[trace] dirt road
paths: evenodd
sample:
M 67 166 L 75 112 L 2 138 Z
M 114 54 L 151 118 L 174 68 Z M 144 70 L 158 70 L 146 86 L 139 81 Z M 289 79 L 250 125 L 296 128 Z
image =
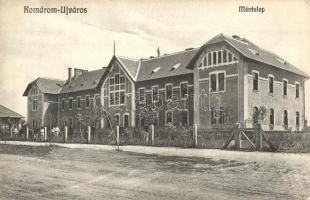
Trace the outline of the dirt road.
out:
M 280 154 L 265 154 L 265 159 L 255 159 L 255 152 L 240 152 L 234 155 L 227 151 L 228 156 L 224 156 L 223 152 L 217 155 L 202 157 L 188 157 L 156 155 L 91 149 L 75 149 L 55 147 L 0 145 L 0 199 L 137 199 L 227 199 L 307 199 L 310 195 L 310 171 L 309 154 L 300 155 L 292 154 L 284 157 Z

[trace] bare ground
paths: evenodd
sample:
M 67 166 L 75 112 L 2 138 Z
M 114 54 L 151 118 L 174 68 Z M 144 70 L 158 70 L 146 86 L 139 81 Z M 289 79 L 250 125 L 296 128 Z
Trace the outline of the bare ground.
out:
M 307 199 L 310 195 L 310 171 L 309 154 L 258 154 L 254 152 L 239 152 L 235 154 L 230 152 L 222 152 L 203 157 L 189 157 L 122 152 L 93 149 L 74 149 L 51 146 L 35 146 L 0 145 L 0 199 L 138 199 L 263 199 Z

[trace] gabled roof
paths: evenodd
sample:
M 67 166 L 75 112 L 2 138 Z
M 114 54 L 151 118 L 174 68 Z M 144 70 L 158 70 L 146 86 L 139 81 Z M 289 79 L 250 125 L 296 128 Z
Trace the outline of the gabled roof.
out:
M 192 69 L 187 68 L 188 65 L 191 61 L 199 49 L 195 48 L 172 54 L 165 55 L 158 57 L 146 60 L 142 60 L 141 63 L 140 69 L 137 77 L 137 81 L 141 81 L 155 79 L 159 78 L 175 76 L 185 74 L 193 73 Z
M 51 94 L 58 94 L 58 93 L 61 89 L 61 87 L 64 82 L 64 80 L 55 79 L 49 78 L 44 78 L 40 77 L 29 83 L 26 89 L 23 94 L 23 96 L 27 96 L 29 91 L 34 84 L 36 84 L 39 89 L 42 93 Z
M 193 73 L 192 69 L 186 68 L 191 61 L 197 52 L 198 52 L 199 48 L 194 48 L 196 49 L 191 49 L 171 54 L 169 54 L 158 57 L 147 59 L 136 60 L 128 58 L 117 56 L 116 57 L 131 76 L 133 80 L 138 82 L 148 80 L 167 77 L 175 76 L 185 74 Z
M 59 93 L 63 93 L 76 92 L 86 90 L 95 89 L 99 83 L 99 82 L 103 75 L 106 69 L 107 68 L 102 68 L 102 69 L 91 71 L 85 72 L 82 74 L 74 78 L 69 82 L 67 81 L 63 86 Z
M 139 61 L 133 59 L 120 56 L 116 56 L 116 57 L 120 62 L 122 65 L 126 67 L 127 73 L 131 76 L 134 81 L 135 79 L 135 78 L 138 72 L 139 68 Z
M 4 106 L 0 105 L 0 117 L 4 117 L 17 118 L 24 118 L 23 116 L 8 108 Z
M 287 61 L 279 56 L 273 53 L 263 49 L 259 47 L 247 39 L 243 38 L 241 38 L 238 36 L 229 36 L 221 34 L 219 34 L 213 38 L 208 41 L 204 46 L 224 41 L 231 45 L 234 48 L 244 56 L 250 59 L 258 61 L 278 68 L 300 75 L 304 77 L 309 78 L 309 75 L 304 72 Z

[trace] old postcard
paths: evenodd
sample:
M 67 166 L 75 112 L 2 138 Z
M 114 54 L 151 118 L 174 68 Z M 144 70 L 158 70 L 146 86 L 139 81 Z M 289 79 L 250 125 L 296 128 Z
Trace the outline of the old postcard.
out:
M 310 67 L 310 2 L 305 0 L 234 1 L 197 0 L 121 1 L 58 1 L 54 0 L 8 1 L 0 0 L 0 199 L 185 199 L 301 199 L 310 200 Z

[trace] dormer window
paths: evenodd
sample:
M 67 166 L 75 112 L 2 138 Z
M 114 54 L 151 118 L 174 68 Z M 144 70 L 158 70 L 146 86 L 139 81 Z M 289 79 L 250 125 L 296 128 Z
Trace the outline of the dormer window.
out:
M 281 58 L 277 58 L 278 61 L 282 64 L 286 64 L 286 61 L 285 60 Z
M 252 53 L 256 55 L 259 55 L 259 52 L 253 49 L 248 48 L 248 50 Z
M 174 70 L 180 67 L 180 65 L 182 64 L 178 63 L 172 66 L 172 70 Z M 206 65 L 206 62 L 205 63 Z
M 155 72 L 159 71 L 160 67 L 158 67 L 154 69 L 153 68 L 152 73 L 157 73 Z

